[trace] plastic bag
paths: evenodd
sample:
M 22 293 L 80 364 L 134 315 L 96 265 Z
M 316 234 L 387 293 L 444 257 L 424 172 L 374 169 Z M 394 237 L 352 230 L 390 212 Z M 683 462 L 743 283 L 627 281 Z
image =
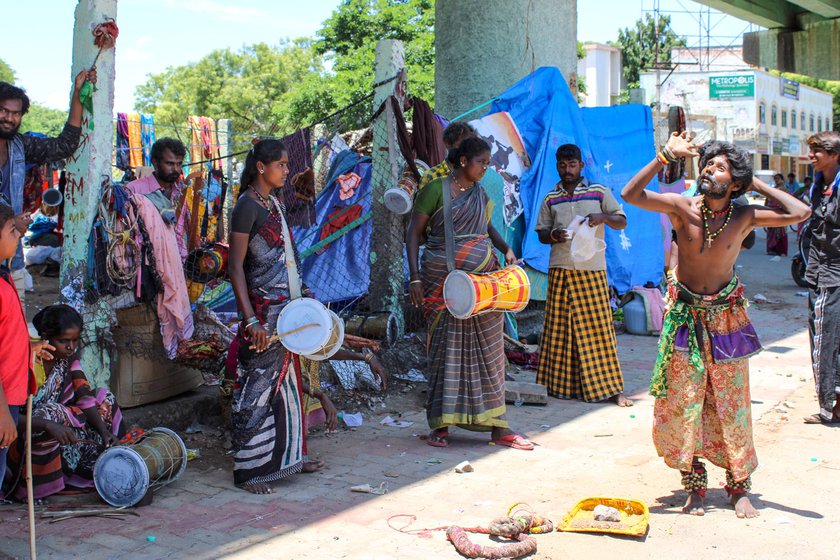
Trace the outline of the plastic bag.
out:
M 576 216 L 567 228 L 573 233 L 570 249 L 570 254 L 575 263 L 581 263 L 591 260 L 596 254 L 605 250 L 606 244 L 603 239 L 598 238 L 596 234 L 600 226 L 593 227 L 589 225 L 588 220 L 584 217 Z

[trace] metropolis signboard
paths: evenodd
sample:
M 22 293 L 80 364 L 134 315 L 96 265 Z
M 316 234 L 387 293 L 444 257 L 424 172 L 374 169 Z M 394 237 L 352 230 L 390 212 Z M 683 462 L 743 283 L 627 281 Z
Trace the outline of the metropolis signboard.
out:
M 733 74 L 731 75 L 709 76 L 709 99 L 751 98 L 755 96 L 755 74 Z

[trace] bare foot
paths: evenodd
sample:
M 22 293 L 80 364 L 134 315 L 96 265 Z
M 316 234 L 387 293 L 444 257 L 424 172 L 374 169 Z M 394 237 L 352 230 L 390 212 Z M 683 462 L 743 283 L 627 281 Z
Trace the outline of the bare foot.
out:
M 322 469 L 325 465 L 324 461 L 318 460 L 320 461 L 311 461 L 305 462 L 302 468 L 302 472 L 309 474 L 316 472 Z
M 685 505 L 683 508 L 683 512 L 691 515 L 700 516 L 705 515 L 704 502 L 703 496 L 696 492 L 690 492 Z
M 735 509 L 737 518 L 753 518 L 758 517 L 761 513 L 752 505 L 748 494 L 739 494 L 731 496 L 730 500 Z
M 251 484 L 239 485 L 239 487 L 245 490 L 254 494 L 272 494 L 273 492 L 272 488 L 266 483 L 255 483 Z
M 613 399 L 616 404 L 620 407 L 630 407 L 634 405 L 633 401 L 625 397 L 623 393 L 618 393 Z

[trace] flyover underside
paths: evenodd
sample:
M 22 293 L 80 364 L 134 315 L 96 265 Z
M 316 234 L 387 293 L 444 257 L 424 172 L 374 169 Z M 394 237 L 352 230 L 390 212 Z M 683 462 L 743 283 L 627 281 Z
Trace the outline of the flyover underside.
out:
M 840 80 L 840 24 L 840 0 L 696 0 L 701 3 L 736 17 L 767 28 L 769 30 L 744 34 L 744 60 L 750 64 L 786 72 L 792 72 L 830 80 Z

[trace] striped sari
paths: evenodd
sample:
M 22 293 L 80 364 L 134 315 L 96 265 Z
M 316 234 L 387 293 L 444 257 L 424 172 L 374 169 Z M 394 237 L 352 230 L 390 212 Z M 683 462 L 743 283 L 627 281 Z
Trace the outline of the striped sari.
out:
M 427 347 L 429 366 L 429 388 L 426 406 L 429 425 L 433 430 L 454 425 L 476 431 L 490 431 L 493 427 L 506 428 L 504 389 L 505 362 L 503 336 L 503 313 L 493 312 L 458 320 L 447 311 L 443 296 L 443 285 L 448 273 L 445 246 L 443 207 L 433 211 L 429 221 L 429 236 L 421 260 L 421 276 L 424 292 L 426 317 L 429 328 Z M 487 273 L 499 268 L 487 231 L 493 205 L 482 186 L 478 185 L 452 200 L 455 238 L 455 264 L 457 269 L 472 273 Z M 449 188 L 438 180 L 426 188 Z
M 232 436 L 234 455 L 234 481 L 238 486 L 275 481 L 302 470 L 306 453 L 303 424 L 300 357 L 287 352 L 279 342 L 274 342 L 262 353 L 251 350 L 244 323 L 239 326 L 238 337 L 239 346 L 232 407 Z M 267 329 L 269 338 L 274 334 L 279 313 L 291 301 L 282 228 L 278 220 L 269 215 L 250 239 L 244 263 L 244 269 L 250 302 L 258 319 Z
M 33 400 L 33 419 L 40 419 L 53 422 L 72 429 L 78 442 L 62 445 L 46 432 L 33 433 L 32 451 L 33 495 L 37 500 L 63 491 L 93 488 L 93 469 L 96 461 L 104 449 L 101 435 L 87 423 L 86 411 L 95 407 L 108 430 L 119 438 L 124 435 L 121 412 L 115 401 L 114 395 L 105 388 L 92 390 L 82 371 L 78 360 L 61 359 L 57 361 Z M 19 437 L 9 454 L 9 468 L 18 482 L 13 494 L 17 499 L 26 500 L 27 493 L 22 474 L 24 437 Z

